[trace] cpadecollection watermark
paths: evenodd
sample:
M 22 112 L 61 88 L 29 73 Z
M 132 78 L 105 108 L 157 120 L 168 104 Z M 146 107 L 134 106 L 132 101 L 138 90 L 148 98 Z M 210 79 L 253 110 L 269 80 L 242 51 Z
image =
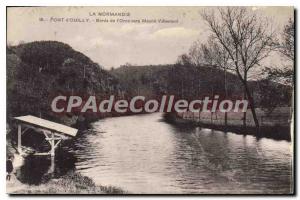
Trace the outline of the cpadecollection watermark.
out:
M 109 96 L 109 98 L 99 99 L 95 96 L 84 97 L 72 95 L 70 96 L 61 95 L 53 98 L 51 105 L 52 111 L 56 113 L 70 113 L 74 111 L 84 113 L 86 112 L 103 113 L 115 112 L 120 113 L 125 113 L 129 112 L 134 113 L 142 113 L 165 112 L 172 112 L 174 111 L 179 113 L 188 111 L 191 112 L 217 112 L 217 111 L 225 113 L 226 112 L 246 112 L 248 107 L 248 101 L 244 99 L 231 100 L 227 99 L 220 99 L 220 95 L 214 95 L 213 98 L 206 96 L 200 99 L 189 100 L 177 98 L 173 95 L 162 95 L 161 98 L 151 99 L 147 99 L 143 96 L 135 96 L 129 99 L 121 99 L 117 98 L 113 95 Z

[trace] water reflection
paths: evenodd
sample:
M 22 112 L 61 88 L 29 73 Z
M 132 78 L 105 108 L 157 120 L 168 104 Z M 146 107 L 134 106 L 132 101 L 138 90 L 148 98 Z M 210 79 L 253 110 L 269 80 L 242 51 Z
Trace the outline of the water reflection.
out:
M 76 158 L 74 154 L 64 150 L 60 149 L 56 154 L 54 162 L 54 166 L 51 162 L 51 156 L 35 156 L 31 155 L 27 156 L 24 160 L 24 164 L 17 170 L 17 177 L 20 181 L 24 183 L 38 185 L 38 184 L 47 182 L 51 178 L 56 178 L 66 174 L 68 172 L 75 169 Z
M 84 134 L 77 138 L 72 144 L 64 145 L 61 150 L 68 153 L 68 157 L 62 156 L 60 161 L 57 161 L 56 174 L 62 174 L 73 168 L 94 180 L 97 184 L 118 186 L 132 193 L 247 193 L 289 193 L 292 183 L 292 153 L 290 149 L 291 143 L 286 141 L 276 141 L 269 139 L 262 139 L 258 140 L 254 137 L 239 135 L 206 129 L 174 126 L 163 122 L 161 114 L 156 114 L 113 118 L 108 118 L 94 123 L 90 134 Z
M 98 184 L 119 186 L 134 193 L 289 193 L 291 185 L 292 154 L 289 148 L 290 143 L 285 141 L 276 141 L 269 139 L 262 139 L 257 141 L 255 137 L 239 135 L 206 129 L 181 127 L 176 127 L 161 121 L 161 114 L 151 114 L 153 115 L 135 116 L 105 119 L 93 124 L 94 131 L 98 133 L 80 138 L 77 142 L 77 147 L 76 156 L 78 160 L 76 164 L 76 169 L 93 179 Z

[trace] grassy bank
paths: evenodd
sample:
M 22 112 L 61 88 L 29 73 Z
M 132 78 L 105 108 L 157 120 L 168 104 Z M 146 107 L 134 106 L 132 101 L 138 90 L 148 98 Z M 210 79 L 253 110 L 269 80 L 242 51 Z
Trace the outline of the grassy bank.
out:
M 105 186 L 97 185 L 89 178 L 78 173 L 74 172 L 67 173 L 68 174 L 57 179 L 52 179 L 46 183 L 37 186 L 33 185 L 26 185 L 19 182 L 15 183 L 16 191 L 12 188 L 7 188 L 7 192 L 11 194 L 126 194 L 126 192 L 119 188 L 111 186 Z M 18 181 L 17 179 L 12 181 Z M 13 185 L 10 187 L 14 187 Z
M 181 116 L 177 114 L 173 113 L 165 113 L 164 118 L 166 122 L 176 125 L 181 126 L 196 126 L 204 128 L 207 128 L 220 131 L 228 132 L 232 132 L 237 134 L 246 135 L 251 135 L 255 136 L 259 138 L 264 137 L 279 140 L 284 140 L 291 141 L 291 137 L 290 130 L 291 132 L 290 123 L 286 122 L 287 123 L 275 123 L 273 124 L 269 123 L 261 124 L 259 130 L 254 126 L 249 123 L 245 126 L 242 125 L 242 121 L 238 120 L 228 119 L 228 125 L 224 125 L 224 116 L 218 116 L 218 119 L 211 119 L 210 116 L 206 118 L 203 117 L 203 113 L 201 119 L 192 117 Z
M 7 193 L 12 194 L 124 194 L 128 193 L 117 187 L 111 186 L 106 186 L 96 185 L 93 180 L 76 172 L 70 171 L 69 173 L 59 178 L 55 179 L 51 179 L 47 182 L 39 185 L 29 185 L 21 183 L 16 177 L 13 173 L 10 181 L 7 182 Z M 14 164 L 15 170 L 20 167 L 21 163 L 17 163 L 17 160 L 21 160 L 23 158 L 16 151 L 16 150 L 13 146 L 11 141 L 11 137 L 9 125 L 7 125 L 6 146 L 6 152 L 7 156 L 14 156 Z

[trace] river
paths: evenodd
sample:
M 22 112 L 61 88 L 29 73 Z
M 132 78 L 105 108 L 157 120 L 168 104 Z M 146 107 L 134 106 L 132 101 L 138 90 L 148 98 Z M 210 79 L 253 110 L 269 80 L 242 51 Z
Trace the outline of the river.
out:
M 293 184 L 292 165 L 293 156 L 291 142 L 285 141 L 279 141 L 263 138 L 258 140 L 254 137 L 249 135 L 242 135 L 192 127 L 179 127 L 164 122 L 161 113 L 109 118 L 103 119 L 92 124 L 91 134 L 85 134 L 75 140 L 73 147 L 63 147 L 75 157 L 74 166 L 75 170 L 86 176 L 90 177 L 96 184 L 117 186 L 131 193 L 167 193 L 172 194 L 181 193 L 206 193 L 210 194 L 231 193 L 241 193 L 245 194 L 254 193 L 290 193 Z

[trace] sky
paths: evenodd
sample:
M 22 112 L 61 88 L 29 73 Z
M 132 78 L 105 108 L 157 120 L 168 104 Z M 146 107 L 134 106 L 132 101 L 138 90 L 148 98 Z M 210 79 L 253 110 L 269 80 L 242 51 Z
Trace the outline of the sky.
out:
M 197 40 L 205 42 L 210 32 L 207 26 L 199 14 L 208 7 L 9 7 L 7 13 L 7 44 L 14 45 L 24 42 L 47 40 L 55 40 L 69 44 L 72 48 L 83 53 L 102 66 L 106 69 L 115 68 L 128 63 L 135 65 L 164 64 L 169 64 L 174 63 L 179 55 L 187 53 L 192 43 Z M 269 18 L 272 22 L 274 27 L 281 32 L 288 19 L 293 17 L 293 7 L 249 7 L 253 12 L 257 12 Z M 122 13 L 126 16 L 100 16 L 103 12 L 118 13 Z M 266 61 L 268 65 L 280 62 L 278 55 Z M 159 19 L 169 20 L 169 23 L 159 23 Z M 142 22 L 141 19 L 152 20 L 156 20 L 156 22 Z M 104 20 L 104 22 L 96 22 L 96 20 Z M 141 20 L 138 24 L 136 20 Z

